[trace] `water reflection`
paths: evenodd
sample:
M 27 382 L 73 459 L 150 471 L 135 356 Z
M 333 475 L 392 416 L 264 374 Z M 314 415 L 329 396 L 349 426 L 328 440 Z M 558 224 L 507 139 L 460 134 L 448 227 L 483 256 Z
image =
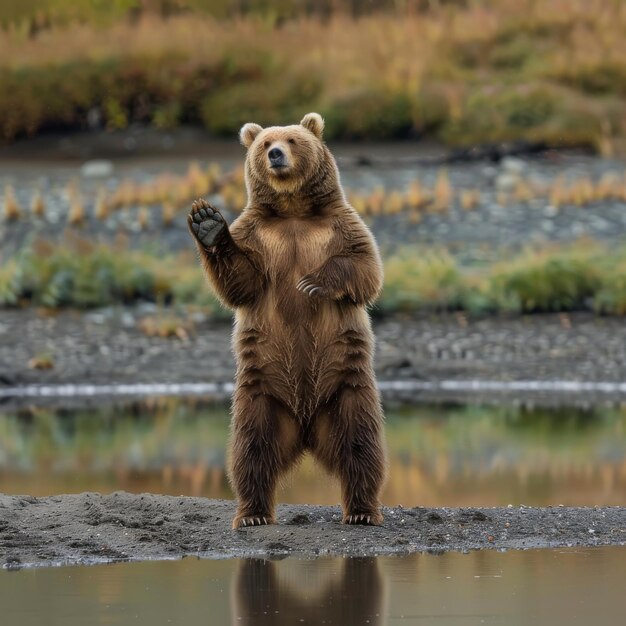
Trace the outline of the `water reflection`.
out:
M 391 475 L 383 497 L 386 504 L 441 506 L 528 504 L 617 505 L 626 503 L 626 409 L 531 411 L 513 408 L 422 406 L 388 414 L 387 430 Z M 177 400 L 163 400 L 153 403 L 75 411 L 32 410 L 0 414 L 0 491 L 7 493 L 53 494 L 90 490 L 106 492 L 120 490 L 232 498 L 225 474 L 226 449 L 229 416 L 225 409 Z M 338 485 L 329 486 L 328 479 L 310 460 L 306 460 L 280 493 L 280 501 L 335 505 L 340 501 Z
M 335 568 L 317 568 L 314 576 L 309 562 L 287 561 L 279 564 L 271 561 L 248 559 L 239 563 L 232 594 L 231 611 L 233 625 L 240 624 L 244 626 L 274 626 L 278 623 L 339 624 L 371 624 L 375 626 L 384 624 L 384 586 L 378 564 L 375 558 L 354 558 L 334 561 Z
M 511 551 L 503 554 L 493 551 L 436 555 L 421 554 L 398 558 L 358 559 L 324 558 L 308 561 L 288 559 L 278 562 L 186 559 L 177 561 L 0 572 L 0 602 L 3 623 L 24 626 L 82 626 L 92 624 L 155 626 L 170 624 L 189 626 L 224 625 L 333 624 L 339 626 L 443 624 L 500 624 L 508 626 L 564 626 L 577 623 L 612 626 L 623 623 L 626 604 L 624 598 L 625 546 L 588 549 Z

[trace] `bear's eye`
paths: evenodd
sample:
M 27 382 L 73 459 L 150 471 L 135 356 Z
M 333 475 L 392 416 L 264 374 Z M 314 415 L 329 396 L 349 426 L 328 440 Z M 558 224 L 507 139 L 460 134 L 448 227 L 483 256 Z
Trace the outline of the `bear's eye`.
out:
M 289 138 L 288 141 L 290 144 L 294 144 L 296 143 L 294 139 L 293 138 Z
M 265 141 L 264 143 L 264 147 L 265 149 L 269 148 L 270 144 L 270 141 Z

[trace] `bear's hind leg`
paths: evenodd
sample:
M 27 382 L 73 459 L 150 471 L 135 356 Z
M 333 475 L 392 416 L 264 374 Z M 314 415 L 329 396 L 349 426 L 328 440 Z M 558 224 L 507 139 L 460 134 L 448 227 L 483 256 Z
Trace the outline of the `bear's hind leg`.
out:
M 279 477 L 295 462 L 302 452 L 296 423 L 280 402 L 268 395 L 262 394 L 250 395 L 240 390 L 236 393 L 234 405 L 232 440 L 232 453 L 230 467 L 230 479 L 238 500 L 237 512 L 232 524 L 233 528 L 274 523 L 275 491 Z
M 340 478 L 342 491 L 343 523 L 356 524 L 379 525 L 384 520 L 380 510 L 380 493 L 386 477 L 386 462 L 383 431 L 383 415 L 373 377 L 362 385 L 342 385 L 332 399 L 317 416 L 313 449 L 314 454 L 330 472 Z

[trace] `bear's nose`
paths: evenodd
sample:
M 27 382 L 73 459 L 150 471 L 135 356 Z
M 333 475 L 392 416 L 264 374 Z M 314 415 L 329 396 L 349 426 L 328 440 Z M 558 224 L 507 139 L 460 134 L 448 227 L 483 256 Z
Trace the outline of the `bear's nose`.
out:
M 268 153 L 269 160 L 273 163 L 278 162 L 283 160 L 284 155 L 283 151 L 278 148 L 272 148 Z

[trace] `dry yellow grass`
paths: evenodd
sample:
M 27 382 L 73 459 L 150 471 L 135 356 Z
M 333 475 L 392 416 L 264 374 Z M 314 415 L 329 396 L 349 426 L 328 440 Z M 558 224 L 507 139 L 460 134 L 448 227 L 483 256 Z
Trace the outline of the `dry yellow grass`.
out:
M 383 187 L 378 184 L 372 191 L 369 195 L 367 199 L 367 208 L 368 214 L 373 215 L 381 215 L 383 211 L 385 196 L 385 191 Z
M 238 18 L 225 24 L 208 16 L 188 14 L 163 19 L 145 12 L 138 22 L 120 21 L 107 28 L 99 28 L 86 24 L 71 24 L 71 38 L 64 27 L 44 30 L 34 39 L 26 38 L 17 29 L 0 32 L 0 56 L 6 66 L 15 68 L 50 63 L 64 63 L 80 58 L 107 59 L 114 50 L 117 56 L 161 55 L 170 51 L 184 53 L 190 62 L 221 58 L 225 50 L 240 49 L 242 45 L 291 53 L 295 48 L 303 52 L 292 59 L 293 63 L 310 69 L 322 67 L 337 75 L 337 86 L 344 89 L 354 82 L 370 81 L 373 70 L 383 67 L 389 71 L 380 79 L 391 88 L 401 85 L 408 88 L 419 86 L 423 74 L 452 43 L 478 44 L 490 40 L 507 24 L 517 25 L 520 30 L 549 32 L 560 27 L 570 45 L 552 50 L 546 60 L 568 69 L 605 59 L 608 45 L 614 58 L 625 55 L 626 7 L 624 3 L 605 0 L 499 0 L 495 2 L 475 2 L 454 10 L 435 10 L 413 15 L 374 14 L 355 20 L 348 16 L 335 15 L 328 20 L 304 18 L 283 23 L 278 40 L 274 29 L 261 26 L 257 19 Z M 348 72 L 354 77 L 347 85 L 344 81 Z
M 162 221 L 163 225 L 167 227 L 171 226 L 174 220 L 176 215 L 176 211 L 174 206 L 171 202 L 167 201 L 162 204 Z
M 473 189 L 466 189 L 461 192 L 460 196 L 460 200 L 461 208 L 465 210 L 472 210 L 477 207 L 480 203 L 481 198 L 479 190 Z
M 46 353 L 42 353 L 33 357 L 28 361 L 27 365 L 29 369 L 41 370 L 54 369 L 54 359 L 50 354 Z
M 418 209 L 426 205 L 429 201 L 429 194 L 424 189 L 420 181 L 415 179 L 409 186 L 406 197 L 408 206 L 413 209 Z
M 594 195 L 594 185 L 588 177 L 584 177 L 576 182 L 569 188 L 569 197 L 570 203 L 580 206 L 588 205 L 593 199 Z
M 432 210 L 436 212 L 444 212 L 448 210 L 453 199 L 453 191 L 449 179 L 448 174 L 446 170 L 441 170 L 438 174 L 437 180 L 433 189 L 433 199 Z
M 405 201 L 402 194 L 398 190 L 394 190 L 386 195 L 385 201 L 383 209 L 385 215 L 393 215 L 397 214 L 401 212 L 405 206 Z
M 22 210 L 17 200 L 13 187 L 9 185 L 5 186 L 4 201 L 4 219 L 7 221 L 14 221 L 20 219 L 22 214 Z
M 236 214 L 245 207 L 247 199 L 241 166 L 223 174 L 213 163 L 205 168 L 193 162 L 184 175 L 162 174 L 147 182 L 138 184 L 130 179 L 124 179 L 109 197 L 103 187 L 97 191 L 93 213 L 98 220 L 107 220 L 113 206 L 124 210 L 138 208 L 137 219 L 142 230 L 148 228 L 151 214 L 149 207 L 161 207 L 163 224 L 167 226 L 172 224 L 178 212 L 184 211 L 196 197 L 208 194 L 211 190 L 222 198 L 217 204 Z M 405 211 L 410 223 L 420 223 L 424 212 L 445 212 L 454 204 L 467 212 L 479 206 L 483 198 L 481 192 L 474 188 L 454 188 L 446 170 L 440 170 L 433 188 L 428 191 L 417 178 L 404 190 L 394 189 L 386 190 L 379 184 L 368 195 L 347 189 L 348 200 L 358 213 L 364 216 L 396 215 Z M 526 202 L 532 199 L 542 199 L 557 209 L 565 205 L 588 206 L 594 203 L 615 201 L 626 202 L 626 172 L 611 171 L 595 180 L 588 176 L 573 180 L 565 180 L 561 175 L 546 185 L 521 179 L 511 192 L 497 191 L 495 199 L 503 207 L 509 203 Z M 85 225 L 87 213 L 78 181 L 72 180 L 66 185 L 66 198 L 68 205 L 68 223 L 73 226 Z M 6 186 L 4 192 L 4 219 L 9 221 L 19 219 L 22 213 L 12 186 Z M 31 213 L 40 217 L 45 214 L 45 203 L 40 191 L 36 189 L 31 200 Z
M 412 224 L 417 224 L 422 221 L 422 216 L 419 210 L 415 208 L 411 208 L 409 212 L 409 222 Z
M 563 178 L 559 176 L 553 182 L 549 192 L 549 200 L 551 205 L 557 209 L 565 202 L 566 198 L 566 191 L 565 193 Z
M 41 194 L 40 190 L 36 190 L 31 201 L 31 213 L 35 216 L 40 218 L 45 216 L 45 203 Z
M 626 3 L 614 0 L 485 0 L 456 4 L 425 3 L 430 9 L 418 12 L 378 13 L 356 19 L 337 13 L 324 21 L 311 16 L 288 20 L 275 27 L 251 17 L 220 21 L 206 15 L 189 13 L 164 19 L 144 12 L 139 20 L 122 20 L 104 28 L 82 23 L 42 30 L 36 37 L 25 37 L 20 28 L 0 31 L 0 66 L 15 70 L 62 65 L 85 59 L 98 63 L 116 59 L 184 59 L 184 71 L 200 66 L 222 68 L 226 59 L 235 74 L 239 66 L 246 68 L 252 59 L 276 78 L 278 84 L 292 84 L 293 76 L 322 78 L 320 102 L 338 100 L 362 91 L 418 98 L 409 115 L 419 131 L 423 109 L 435 108 L 445 120 L 455 123 L 471 104 L 468 95 L 503 84 L 502 75 L 513 73 L 519 86 L 567 85 L 577 93 L 591 94 L 605 67 L 607 77 L 615 66 L 617 83 L 626 57 Z M 596 146 L 604 152 L 612 151 L 612 137 L 624 131 L 624 121 L 616 115 L 600 124 L 594 135 Z M 623 87 L 616 85 L 613 91 L 601 82 L 596 91 L 623 95 Z M 596 122 L 604 119 L 601 110 L 590 110 Z
M 367 211 L 367 204 L 366 200 L 362 195 L 357 193 L 352 192 L 348 194 L 348 200 L 351 205 L 358 213 L 362 215 L 366 215 Z
M 189 184 L 189 188 L 192 197 L 198 197 L 210 192 L 211 180 L 207 172 L 202 170 L 197 162 L 192 162 L 190 165 L 186 174 L 186 178 Z
M 516 185 L 513 193 L 513 197 L 515 201 L 522 202 L 527 202 L 534 198 L 536 194 L 532 186 L 527 182 L 521 179 Z
M 139 209 L 137 217 L 137 221 L 141 230 L 143 231 L 147 229 L 150 223 L 150 216 L 148 208 L 145 206 L 143 206 Z
M 140 331 L 149 337 L 172 338 L 176 338 L 182 341 L 189 341 L 189 336 L 190 326 L 186 321 L 170 314 L 165 315 L 151 316 L 140 319 L 137 325 Z
M 106 195 L 106 191 L 102 188 L 98 190 L 95 204 L 94 213 L 97 220 L 104 221 L 109 217 L 109 203 Z
M 76 192 L 71 199 L 68 214 L 68 224 L 73 227 L 83 226 L 86 221 L 86 212 L 84 204 L 80 195 L 80 193 Z

